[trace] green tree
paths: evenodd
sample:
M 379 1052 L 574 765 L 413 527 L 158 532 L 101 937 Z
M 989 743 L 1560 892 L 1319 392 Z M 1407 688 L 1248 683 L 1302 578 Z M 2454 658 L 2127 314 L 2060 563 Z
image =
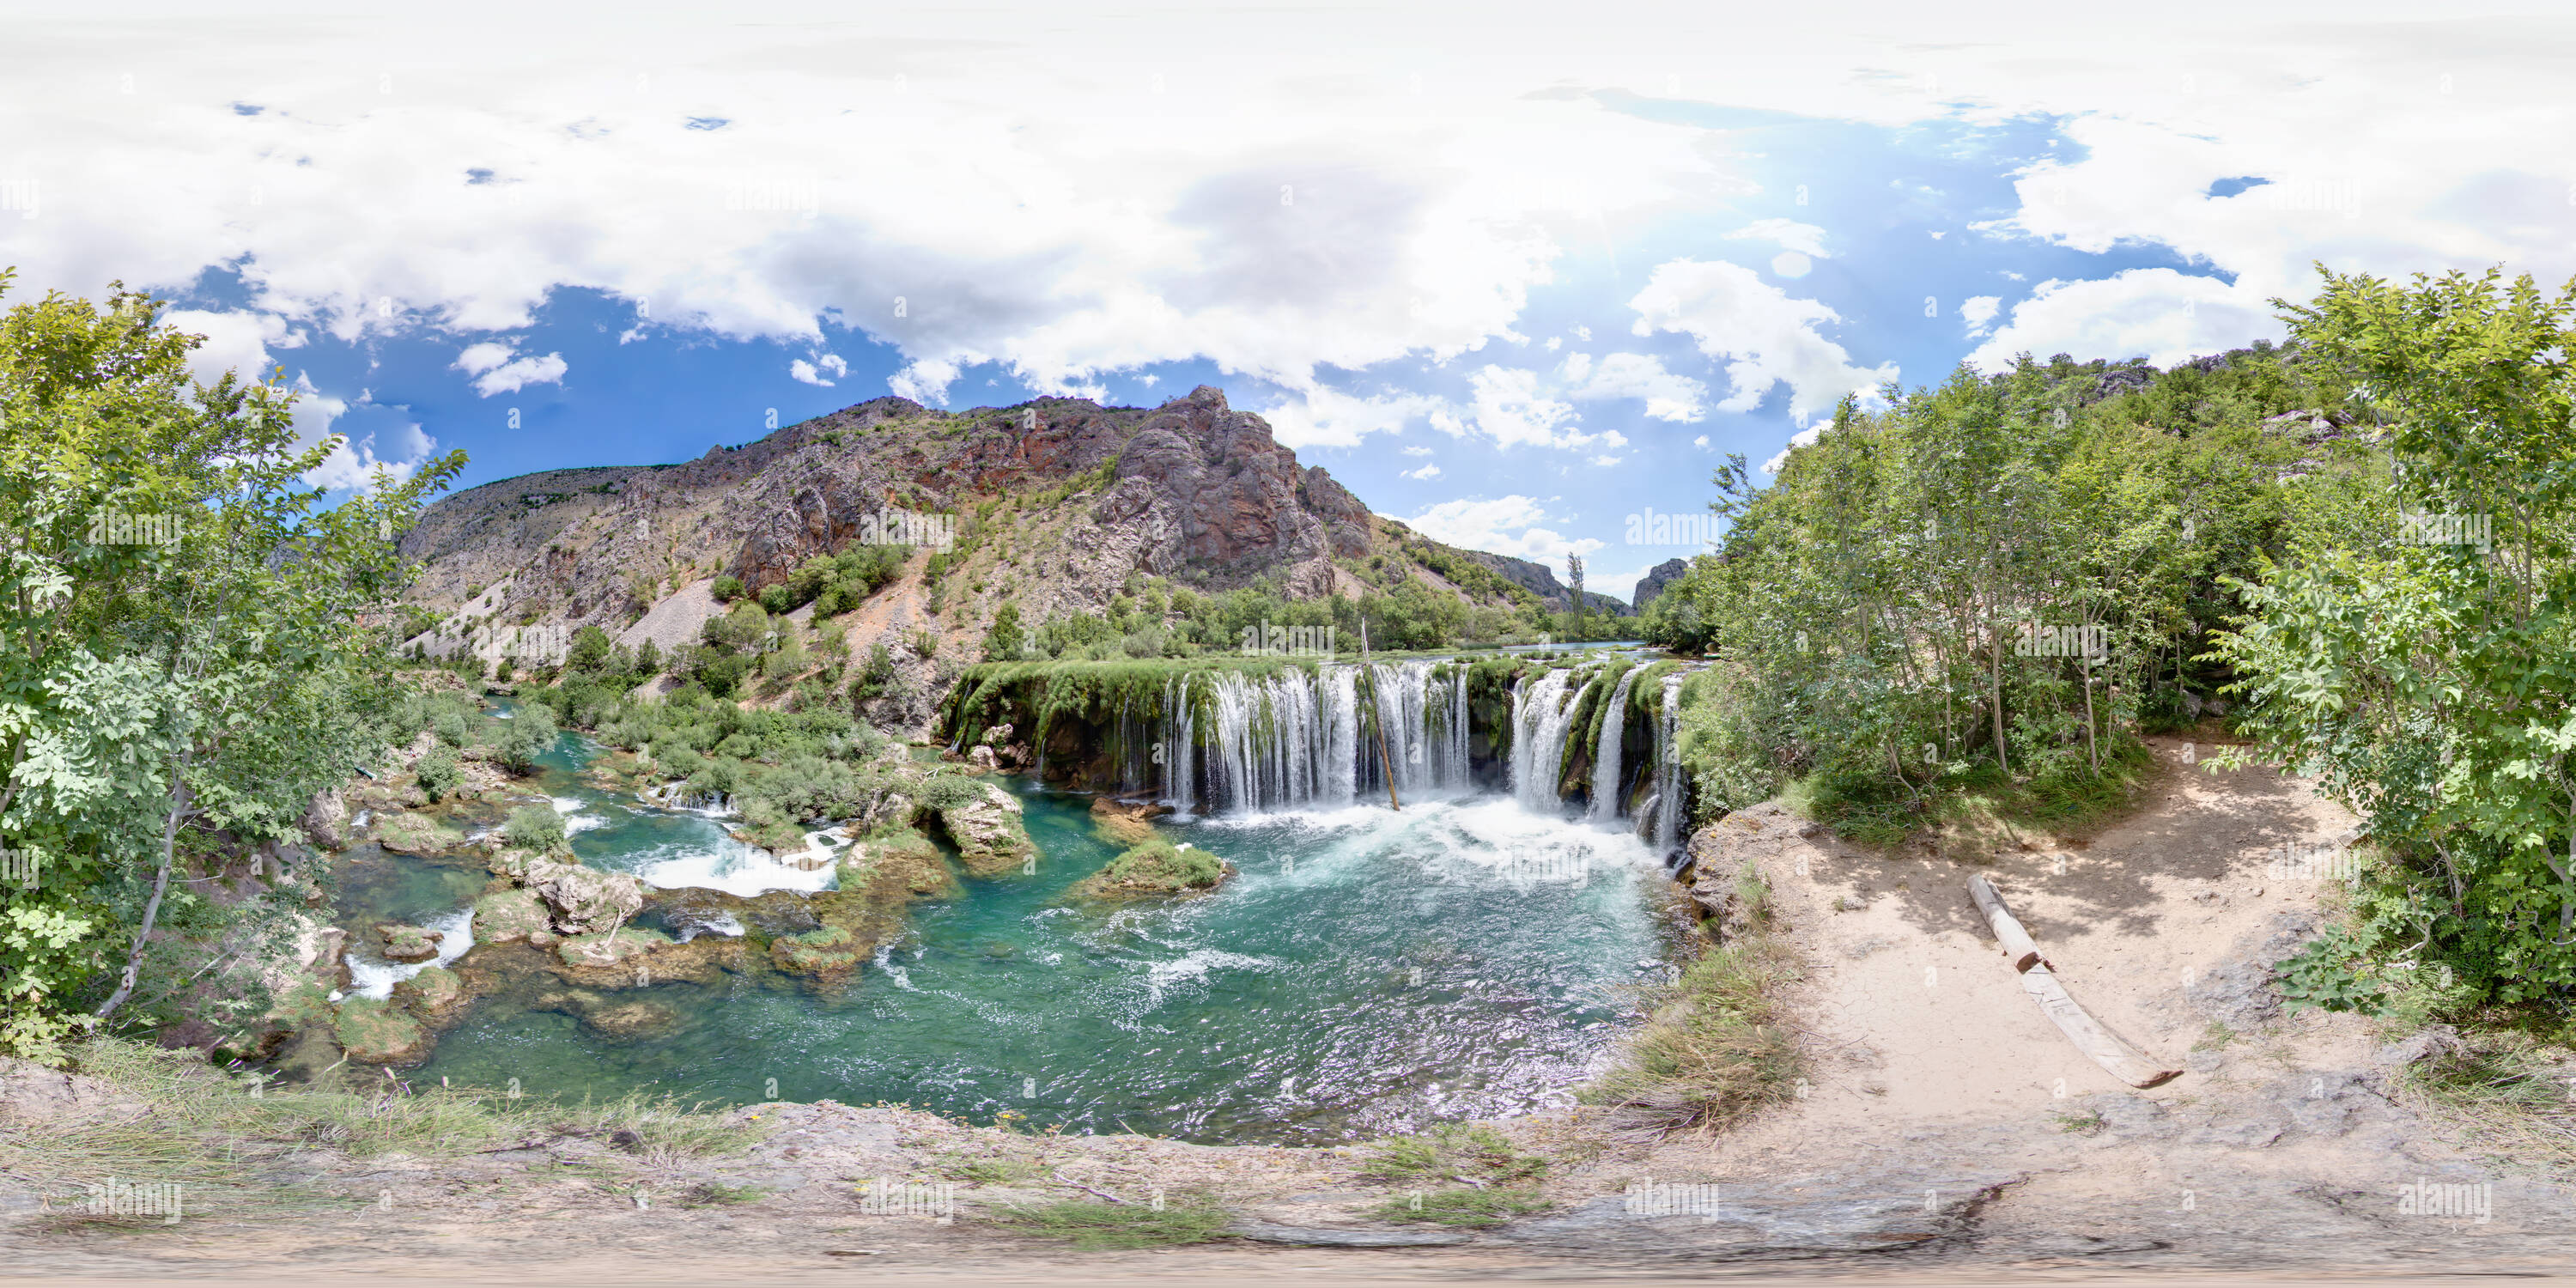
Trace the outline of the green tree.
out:
M 1015 602 L 1006 602 L 999 607 L 989 625 L 983 641 L 983 656 L 988 661 L 1009 661 L 1019 659 L 1026 647 L 1019 608 Z
M 385 633 L 351 629 L 352 615 L 397 593 L 405 573 L 388 541 L 463 465 L 456 453 L 399 482 L 380 470 L 365 493 L 324 509 L 325 493 L 302 482 L 340 445 L 335 438 L 299 447 L 288 387 L 227 375 L 208 385 L 188 377 L 187 356 L 202 340 L 161 324 L 157 303 L 115 287 L 101 305 L 53 294 L 0 318 L 0 532 L 8 533 L 0 582 L 0 743 L 8 748 L 0 830 L 40 862 L 40 889 L 10 892 L 0 923 L 0 1048 L 50 1058 L 71 1026 L 66 1006 L 94 1004 L 95 1021 L 114 1021 L 147 985 L 146 1009 L 189 979 L 255 990 L 258 960 L 284 933 L 302 894 L 217 903 L 196 893 L 195 875 L 241 875 L 248 847 L 295 838 L 309 797 L 373 755 Z

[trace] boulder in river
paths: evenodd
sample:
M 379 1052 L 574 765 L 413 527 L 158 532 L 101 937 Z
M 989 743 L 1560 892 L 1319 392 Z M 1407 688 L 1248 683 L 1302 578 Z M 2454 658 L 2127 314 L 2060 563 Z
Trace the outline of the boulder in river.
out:
M 374 821 L 378 842 L 385 850 L 416 855 L 430 855 L 450 852 L 465 847 L 466 839 L 462 833 L 424 815 L 406 811 L 396 811 L 384 815 Z
M 376 930 L 381 939 L 383 955 L 390 961 L 405 963 L 425 961 L 436 957 L 441 947 L 441 935 L 437 932 L 421 927 L 397 923 L 385 923 L 377 926 Z
M 960 858 L 970 873 L 979 876 L 997 876 L 1019 867 L 1036 853 L 1022 822 L 1023 808 L 1017 799 L 997 785 L 980 782 L 978 790 L 962 802 L 939 810 L 940 821 L 959 850 Z
M 396 983 L 392 990 L 392 1001 L 432 1029 L 444 1029 L 462 1018 L 474 1000 L 457 974 L 444 968 L 433 966 L 425 968 L 409 979 Z
M 416 1018 L 386 1001 L 355 996 L 341 1002 L 335 1024 L 335 1036 L 351 1062 L 367 1066 L 414 1065 L 425 1061 L 434 1042 L 428 1029 Z
M 855 975 L 872 951 L 872 945 L 842 926 L 828 925 L 816 931 L 775 939 L 770 946 L 772 962 L 781 971 L 811 979 L 820 985 L 833 986 L 844 984 Z
M 554 947 L 554 972 L 568 982 L 594 988 L 646 987 L 673 980 L 710 985 L 721 981 L 728 970 L 741 970 L 744 959 L 741 941 L 717 936 L 698 936 L 685 944 L 651 929 L 629 926 L 610 934 L 589 934 L 566 938 Z
M 478 943 L 505 943 L 523 939 L 551 928 L 549 909 L 534 891 L 515 886 L 484 894 L 475 902 L 472 923 L 474 936 Z
M 1124 898 L 1203 893 L 1214 889 L 1236 870 L 1208 851 L 1155 839 L 1122 853 L 1076 887 L 1078 893 L 1095 898 Z
M 529 864 L 524 881 L 552 910 L 555 928 L 568 935 L 580 935 L 630 918 L 643 907 L 643 882 L 632 874 L 603 872 L 576 864 L 541 859 Z

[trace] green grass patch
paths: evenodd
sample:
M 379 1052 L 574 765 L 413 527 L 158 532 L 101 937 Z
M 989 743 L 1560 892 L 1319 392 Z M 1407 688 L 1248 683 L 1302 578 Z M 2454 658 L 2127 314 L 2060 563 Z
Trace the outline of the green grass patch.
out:
M 1583 1090 L 1583 1101 L 1609 1109 L 1612 1131 L 1626 1136 L 1655 1137 L 1686 1129 L 1714 1133 L 1756 1110 L 1789 1098 L 1804 1064 L 1779 996 L 1797 974 L 1788 948 L 1770 933 L 1753 933 L 1712 949 L 1685 967 L 1675 982 L 1645 990 L 1644 1002 L 1653 1018 L 1630 1040 L 1620 1065 Z
M 1372 1217 L 1381 1221 L 1431 1223 L 1464 1228 L 1489 1228 L 1502 1225 L 1517 1217 L 1549 1210 L 1553 1205 L 1532 1191 L 1504 1189 L 1479 1189 L 1462 1187 L 1389 1199 L 1369 1212 Z
M 1359 1170 L 1363 1176 L 1393 1184 L 1411 1184 L 1463 1178 L 1482 1183 L 1507 1185 L 1540 1180 L 1549 1166 L 1545 1157 L 1523 1153 L 1501 1132 L 1485 1124 L 1442 1124 L 1426 1132 L 1374 1141 L 1374 1154 Z
M 1007 1206 L 998 1210 L 992 1223 L 1014 1231 L 1064 1240 L 1083 1250 L 1136 1249 L 1206 1243 L 1222 1237 L 1232 1215 L 1210 1195 L 1195 1192 L 1180 1196 L 1166 1196 L 1161 1211 L 1146 1203 L 1112 1203 L 1090 1200 Z

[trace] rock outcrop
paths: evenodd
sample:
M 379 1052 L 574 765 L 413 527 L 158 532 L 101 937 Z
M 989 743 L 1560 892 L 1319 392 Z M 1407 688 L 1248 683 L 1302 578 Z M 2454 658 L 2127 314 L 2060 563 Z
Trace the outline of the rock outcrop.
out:
M 1023 808 L 1018 800 L 999 786 L 983 782 L 974 796 L 962 803 L 938 810 L 938 817 L 970 873 L 979 876 L 997 876 L 1018 868 L 1036 853 L 1022 822 Z
M 1643 614 L 1651 601 L 1662 593 L 1665 588 L 1686 574 L 1690 566 L 1688 559 L 1674 558 L 1657 565 L 1636 583 L 1631 602 L 1635 613 Z
M 549 907 L 554 930 L 566 935 L 580 935 L 630 918 L 643 908 L 643 882 L 631 874 L 603 872 L 573 863 L 538 860 L 528 866 L 524 884 Z

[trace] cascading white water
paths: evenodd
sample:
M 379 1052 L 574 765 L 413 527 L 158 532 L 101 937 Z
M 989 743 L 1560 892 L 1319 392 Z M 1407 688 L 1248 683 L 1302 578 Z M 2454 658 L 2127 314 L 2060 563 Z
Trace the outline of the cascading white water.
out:
M 1386 781 L 1374 729 L 1363 726 L 1359 666 L 1326 664 L 1312 670 L 1292 666 L 1262 677 L 1229 671 L 1186 672 L 1166 684 L 1159 721 L 1159 772 L 1147 772 L 1131 759 L 1122 767 L 1131 786 L 1156 785 L 1177 809 L 1234 812 L 1349 805 Z M 1470 786 L 1465 672 L 1426 660 L 1378 664 L 1367 678 L 1375 692 L 1375 718 L 1387 732 L 1387 749 L 1399 794 L 1462 790 Z M 1118 721 L 1123 738 L 1131 717 L 1122 708 Z
M 1632 685 L 1644 667 L 1630 667 L 1618 680 L 1603 717 L 1593 763 L 1594 770 L 1588 816 L 1594 823 L 1614 821 L 1618 815 L 1627 701 Z
M 1523 809 L 1551 813 L 1559 807 L 1558 775 L 1573 702 L 1569 700 L 1568 690 L 1577 673 L 1566 669 L 1552 669 L 1534 679 L 1525 678 L 1515 687 L 1513 708 L 1512 789 Z
M 1676 672 L 1663 677 L 1660 714 L 1655 741 L 1656 773 L 1655 804 L 1652 813 L 1652 842 L 1658 856 L 1669 856 L 1680 844 L 1683 807 L 1683 786 L 1678 744 L 1678 728 L 1681 688 L 1687 676 Z

